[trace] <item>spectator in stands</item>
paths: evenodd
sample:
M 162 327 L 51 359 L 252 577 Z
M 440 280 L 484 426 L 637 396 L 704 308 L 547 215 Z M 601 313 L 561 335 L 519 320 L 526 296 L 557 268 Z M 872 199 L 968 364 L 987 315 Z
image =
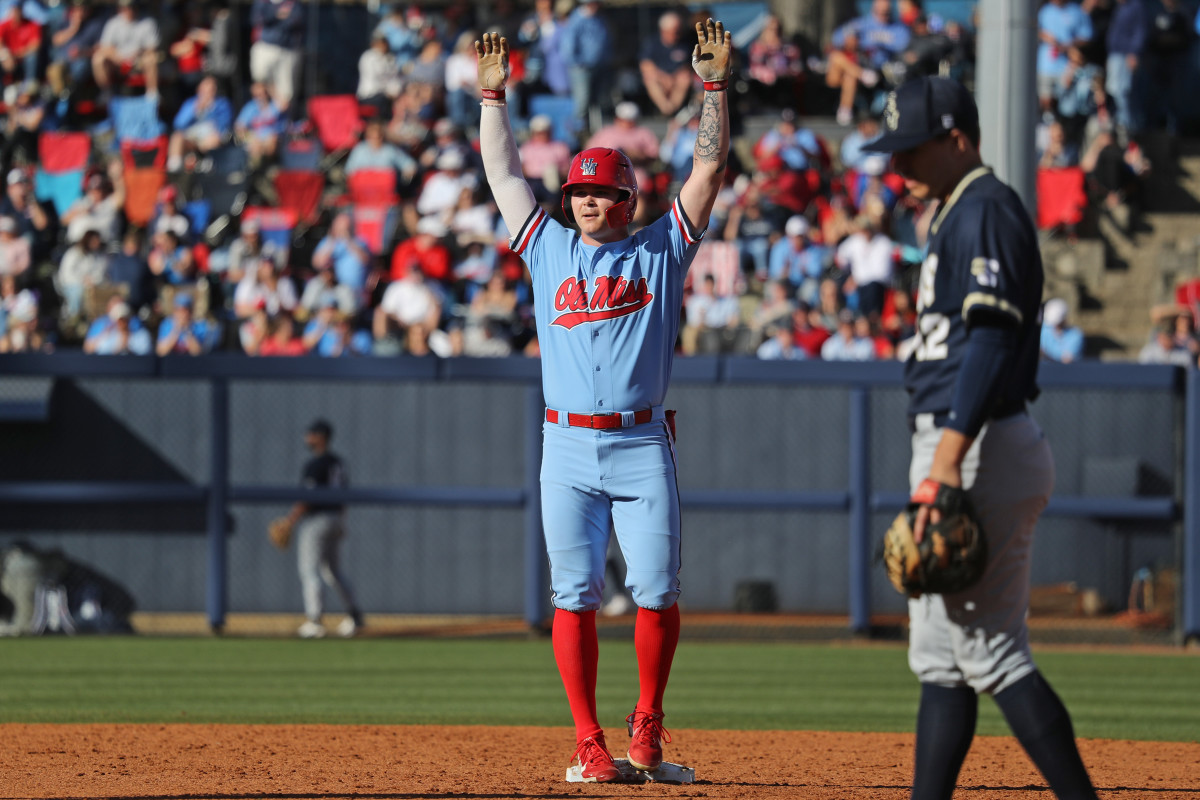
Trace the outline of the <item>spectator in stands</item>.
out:
M 831 39 L 832 47 L 825 65 L 827 86 L 840 90 L 839 104 L 836 116 L 839 125 L 850 125 L 853 120 L 859 85 L 869 89 L 877 85 L 883 65 L 893 61 L 908 47 L 910 33 L 908 27 L 892 21 L 891 0 L 873 0 L 869 14 L 854 19 L 834 31 Z M 818 61 L 814 66 L 821 66 Z
M 452 255 L 443 240 L 447 233 L 447 228 L 439 219 L 431 217 L 421 219 L 417 225 L 415 234 L 398 245 L 393 252 L 390 267 L 390 279 L 394 282 L 402 279 L 410 272 L 417 270 L 430 279 L 442 284 L 448 284 L 452 278 Z
M 427 144 L 433 137 L 427 122 L 427 117 L 420 93 L 420 87 L 409 84 L 404 86 L 400 94 L 392 104 L 391 116 L 386 125 L 385 134 L 387 140 L 411 154 L 423 153 Z
M 1196 332 L 1195 320 L 1191 313 L 1185 309 L 1173 318 L 1173 338 L 1176 347 L 1185 350 L 1191 354 L 1194 364 L 1200 355 L 1200 339 Z
M 287 252 L 273 242 L 264 240 L 261 230 L 261 222 L 257 219 L 242 219 L 238 236 L 227 248 L 223 258 L 215 257 L 210 260 L 210 271 L 219 274 L 227 290 L 232 292 L 245 277 L 256 273 L 258 262 L 265 259 L 271 261 L 277 270 L 282 270 L 287 264 Z
M 485 182 L 481 182 L 472 190 L 461 193 L 459 203 L 451 218 L 448 234 L 456 244 L 459 252 L 474 242 L 494 243 L 495 239 L 495 230 L 497 210 Z
M 54 348 L 40 328 L 39 319 L 38 299 L 32 290 L 26 289 L 15 294 L 15 300 L 7 314 L 7 328 L 0 338 L 0 353 L 39 352 L 49 352 Z
M 1077 160 L 1089 120 L 1098 115 L 1104 121 L 1109 121 L 1108 99 L 1105 93 L 1103 71 L 1099 66 L 1086 62 L 1082 49 L 1071 48 L 1068 55 L 1068 65 L 1063 71 L 1057 84 L 1055 98 L 1058 120 L 1061 124 L 1067 141 Z
M 111 90 L 122 84 L 131 73 L 140 72 L 144 78 L 146 94 L 156 95 L 158 91 L 158 51 L 160 44 L 158 25 L 151 17 L 143 16 L 135 0 L 117 0 L 118 12 L 104 24 L 99 42 L 92 56 L 92 69 L 95 82 L 102 90 Z
M 375 310 L 372 322 L 372 333 L 375 343 L 375 350 L 380 353 L 395 352 L 398 347 L 411 354 L 422 355 L 429 351 L 428 339 L 439 325 L 442 309 L 438 294 L 429 285 L 423 272 L 419 269 L 408 269 L 402 278 L 392 281 L 388 286 L 379 305 Z
M 846 176 L 845 186 L 851 204 L 863 213 L 870 213 L 876 216 L 881 216 L 890 212 L 898 199 L 895 192 L 884 177 L 891 161 L 886 154 L 874 153 L 862 159 L 861 168 L 852 179 L 850 175 Z
M 763 27 L 758 36 L 750 45 L 747 52 L 747 73 L 751 95 L 755 107 L 776 108 L 788 108 L 797 105 L 803 73 L 800 48 L 783 36 L 781 19 L 774 14 L 769 14 L 764 21 Z
M 388 44 L 390 52 L 394 55 L 398 63 L 402 68 L 415 57 L 420 48 L 421 41 L 422 19 L 419 9 L 415 6 L 410 8 L 411 14 L 406 14 L 399 2 L 385 8 L 384 14 L 374 30 L 372 36 L 382 35 Z
M 1043 307 L 1040 346 L 1042 358 L 1061 363 L 1071 363 L 1079 361 L 1083 355 L 1084 336 L 1080 328 L 1068 325 L 1068 306 L 1065 300 L 1058 298 L 1050 298 Z
M 530 137 L 518 148 L 523 172 L 534 194 L 536 200 L 540 203 L 553 202 L 559 195 L 561 184 L 569 168 L 572 154 L 563 142 L 552 139 L 552 120 L 546 115 L 536 115 L 529 120 Z
M 0 24 L 0 67 L 3 71 L 6 83 L 16 81 L 33 81 L 39 77 L 38 60 L 42 44 L 42 28 L 40 24 L 26 17 L 21 2 L 13 2 L 10 7 L 9 14 Z
M 301 338 L 301 342 L 305 352 L 326 355 L 336 347 L 338 343 L 337 324 L 341 316 L 336 298 L 332 296 L 326 296 L 321 301 L 316 312 L 309 320 L 305 327 Z M 327 352 L 321 352 L 323 348 Z
M 1079 152 L 1075 144 L 1068 139 L 1065 129 L 1062 123 L 1056 119 L 1045 126 L 1045 134 L 1041 137 L 1044 141 L 1038 154 L 1038 168 L 1062 168 L 1075 166 L 1079 165 Z
M 463 255 L 454 262 L 453 272 L 456 288 L 456 295 L 469 303 L 475 293 L 483 288 L 497 269 L 498 253 L 490 237 L 472 237 L 460 241 L 460 245 L 465 245 Z
M 838 245 L 835 258 L 836 265 L 847 275 L 841 290 L 848 296 L 853 295 L 859 315 L 878 318 L 882 311 L 887 290 L 891 283 L 896 257 L 896 245 L 884 232 L 879 219 L 863 214 L 855 220 L 855 232 Z
M 150 229 L 156 233 L 169 230 L 175 233 L 180 242 L 185 243 L 190 242 L 191 226 L 191 221 L 183 211 L 178 190 L 174 184 L 167 183 L 159 191 L 157 201 L 150 224 Z
M 351 175 L 364 170 L 393 170 L 397 175 L 398 185 L 407 185 L 415 179 L 418 171 L 418 164 L 414 158 L 399 147 L 385 140 L 383 122 L 371 119 L 364 128 L 362 140 L 353 147 L 345 165 L 346 174 Z
M 861 362 L 877 360 L 874 341 L 859 330 L 854 313 L 848 309 L 843 309 L 838 316 L 836 331 L 821 347 L 821 359 L 829 361 L 856 361 Z
M 902 361 L 906 360 L 915 343 L 916 323 L 916 314 L 911 293 L 902 289 L 896 289 L 891 292 L 891 303 L 886 305 L 880 320 L 880 328 L 893 344 L 896 358 Z
M 454 50 L 445 61 L 445 77 L 446 107 L 447 115 L 461 128 L 465 130 L 477 131 L 479 126 L 481 91 L 479 87 L 478 66 L 478 58 L 473 44 L 478 37 L 474 30 L 466 30 L 458 36 Z
M 177 172 L 185 168 L 190 171 L 195 165 L 197 157 L 207 155 L 229 139 L 232 132 L 233 116 L 232 105 L 228 99 L 218 94 L 218 86 L 215 77 L 208 76 L 201 80 L 194 96 L 185 101 L 174 118 L 172 132 L 169 142 L 167 168 L 169 172 Z
M 908 45 L 895 61 L 885 64 L 883 70 L 889 82 L 895 85 L 925 76 L 934 76 L 939 75 L 943 64 L 953 60 L 958 47 L 954 40 L 941 29 L 935 30 L 931 27 L 929 17 L 918 11 L 910 25 L 912 34 Z
M 109 301 L 106 313 L 94 320 L 89 327 L 83 346 L 84 353 L 103 355 L 146 355 L 152 352 L 152 342 L 149 332 L 133 314 L 130 307 L 120 295 L 114 295 Z
M 333 270 L 317 270 L 305 285 L 299 301 L 297 315 L 304 319 L 314 316 L 329 297 L 333 297 L 340 312 L 347 315 L 353 315 L 358 311 L 361 297 L 346 286 L 338 283 Z
M 1165 128 L 1171 133 L 1176 132 L 1185 112 L 1194 110 L 1194 92 L 1185 87 L 1185 82 L 1191 80 L 1194 69 L 1188 59 L 1195 36 L 1191 15 L 1179 0 L 1159 0 L 1151 12 L 1152 17 L 1144 50 L 1144 63 L 1141 70 L 1148 90 L 1142 95 L 1146 102 L 1146 121 L 1150 127 Z
M 304 355 L 306 351 L 302 340 L 296 336 L 295 321 L 289 313 L 281 313 L 271 320 L 268 329 L 268 337 L 259 345 L 258 355 L 263 356 L 297 356 Z
M 428 105 L 433 112 L 438 113 L 444 108 L 445 84 L 445 65 L 447 56 L 444 52 L 441 40 L 435 36 L 425 39 L 416 58 L 409 63 L 406 75 L 407 84 L 419 87 L 419 93 L 424 103 Z
M 24 275 L 31 265 L 30 243 L 28 239 L 20 235 L 16 220 L 9 216 L 0 216 L 0 275 L 8 275 L 17 276 Z
M 268 258 L 259 258 L 254 266 L 254 270 L 247 273 L 238 284 L 234 296 L 234 313 L 240 319 L 250 318 L 258 308 L 262 308 L 268 316 L 273 316 L 282 311 L 293 312 L 297 306 L 297 298 L 294 285 L 290 279 L 280 275 L 274 263 Z M 265 323 L 261 332 L 265 336 Z
M 300 69 L 300 56 L 304 38 L 305 6 L 297 0 L 254 0 L 250 13 L 251 24 L 258 35 L 250 48 L 250 74 L 253 81 L 266 84 L 270 89 L 270 95 L 283 113 L 288 111 L 295 93 L 295 87 Z
M 62 316 L 65 321 L 76 322 L 82 314 L 84 295 L 88 288 L 101 285 L 106 279 L 109 257 L 99 232 L 94 225 L 86 228 L 81 238 L 67 249 L 55 274 L 55 286 L 63 300 Z
M 769 253 L 778 235 L 778 225 L 776 220 L 766 216 L 758 200 L 759 194 L 755 187 L 749 186 L 736 200 L 731 207 L 724 228 L 724 239 L 737 247 L 741 255 L 742 271 L 754 276 L 759 282 L 767 280 L 769 267 Z
M 786 323 L 789 337 L 791 336 L 791 322 L 794 306 L 789 297 L 789 287 L 782 281 L 771 280 L 764 284 L 762 299 L 754 311 L 749 325 L 752 339 L 759 342 L 770 336 L 768 329 L 773 325 Z
M 801 126 L 794 110 L 785 107 L 780 113 L 780 117 L 774 126 L 763 134 L 755 145 L 753 151 L 756 161 L 772 156 L 777 156 L 783 159 L 788 168 L 793 170 L 822 169 L 825 165 L 825 149 L 816 134 L 808 128 Z
M 1117 220 L 1121 227 L 1128 231 L 1132 217 L 1140 203 L 1141 193 L 1141 178 L 1149 168 L 1137 148 L 1122 149 L 1118 144 L 1112 128 L 1102 128 L 1080 160 L 1080 167 L 1085 172 L 1089 197 Z
M 211 40 L 211 21 L 208 17 L 208 9 L 200 4 L 189 3 L 182 6 L 182 19 L 174 39 L 166 50 L 174 63 L 176 75 L 175 80 L 182 91 L 194 93 L 205 76 L 206 51 Z
M 501 357 L 510 355 L 513 350 L 513 329 L 517 319 L 517 293 L 500 272 L 494 272 L 480 291 L 476 292 L 468 305 L 461 331 L 461 355 L 472 357 Z
M 685 302 L 686 321 L 681 336 L 683 350 L 686 355 L 730 353 L 734 351 L 741 325 L 738 299 L 731 295 L 718 294 L 713 274 L 705 274 L 694 287 L 694 292 Z
M 810 303 L 816 302 L 820 279 L 831 256 L 828 248 L 813 243 L 809 237 L 811 225 L 803 215 L 794 215 L 787 220 L 784 231 L 785 235 L 772 245 L 769 256 L 768 275 L 772 281 L 786 282 L 795 295 Z
M 658 18 L 657 34 L 648 36 L 642 43 L 639 54 L 639 66 L 644 86 L 652 102 L 662 116 L 671 116 L 678 112 L 689 100 L 694 80 L 691 59 L 694 41 L 690 45 L 682 33 L 682 20 L 679 14 L 673 11 L 667 11 Z
M 451 119 L 443 118 L 436 121 L 432 127 L 433 143 L 422 151 L 419 158 L 420 165 L 426 170 L 441 169 L 437 164 L 438 159 L 445 154 L 453 152 L 459 156 L 464 169 L 474 170 L 482 166 L 478 154 L 464 136 L 462 131 Z
M 878 317 L 873 318 L 859 315 L 855 319 L 855 334 L 857 338 L 869 340 L 873 346 L 875 360 L 891 360 L 895 358 L 896 350 L 895 346 L 891 340 L 882 330 Z
M 262 346 L 269 336 L 270 324 L 270 316 L 267 314 L 264 303 L 260 303 L 249 316 L 243 319 L 238 328 L 239 343 L 243 352 L 248 355 L 260 355 Z
M 390 50 L 386 35 L 378 29 L 372 35 L 370 46 L 363 53 L 358 62 L 359 79 L 356 94 L 361 103 L 375 107 L 377 116 L 381 117 L 399 95 L 403 87 L 401 69 L 396 57 Z
M 233 128 L 236 142 L 247 151 L 249 168 L 256 169 L 265 163 L 274 159 L 278 148 L 279 138 L 286 130 L 286 121 L 282 112 L 271 98 L 265 84 L 258 82 L 253 82 L 250 87 L 250 98 L 240 111 L 234 122 Z
M 1133 105 L 1133 91 L 1134 79 L 1147 38 L 1147 13 L 1142 0 L 1116 0 L 1107 34 L 1106 82 L 1105 87 L 1115 106 L 1115 122 L 1119 136 L 1130 136 L 1138 133 L 1138 126 L 1135 120 Z
M 415 210 L 420 219 L 430 219 L 438 221 L 443 227 L 447 227 L 464 193 L 472 193 L 479 183 L 477 172 L 467 172 L 465 162 L 461 155 L 454 151 L 447 151 L 438 157 L 435 163 L 436 170 L 424 183 L 415 203 Z
M 16 220 L 19 235 L 29 239 L 32 259 L 36 263 L 47 259 L 56 246 L 59 223 L 52 204 L 40 202 L 34 194 L 30 177 L 23 169 L 13 168 L 7 173 L 7 193 L 0 201 L 0 216 L 7 216 Z
M 93 54 L 100 41 L 105 22 L 103 15 L 97 14 L 89 0 L 71 0 L 64 16 L 51 31 L 49 63 L 46 69 L 46 79 L 53 96 L 60 97 L 66 92 L 74 92 L 90 74 Z
M 878 137 L 881 132 L 878 119 L 874 114 L 864 113 L 859 116 L 855 129 L 846 135 L 841 142 L 839 155 L 842 167 L 846 169 L 861 170 L 865 161 L 874 154 L 864 150 L 863 146 L 868 142 Z
M 211 351 L 217 339 L 218 331 L 216 325 L 204 319 L 196 319 L 193 314 L 194 302 L 193 296 L 188 291 L 179 291 L 174 296 L 171 314 L 163 319 L 158 329 L 155 353 L 160 356 L 174 354 L 199 355 Z
M 23 83 L 11 85 L 4 90 L 4 98 L 9 109 L 4 124 L 5 137 L 0 152 L 0 164 L 7 168 L 11 166 L 28 166 L 38 163 L 38 139 L 46 117 L 46 104 L 39 98 L 39 88 L 34 80 Z
M 337 283 L 348 287 L 359 300 L 359 305 L 365 296 L 370 260 L 370 255 L 366 242 L 353 234 L 352 221 L 350 214 L 346 212 L 340 212 L 334 216 L 327 234 L 318 244 L 312 256 L 312 267 L 317 270 L 333 270 Z
M 671 177 L 671 182 L 666 194 L 673 197 L 690 175 L 692 170 L 695 145 L 698 135 L 700 119 L 699 109 L 692 106 L 685 106 L 671 118 L 660 146 L 660 160 L 668 167 Z
M 151 249 L 147 257 L 147 263 L 152 274 L 159 282 L 174 286 L 191 285 L 196 281 L 196 266 L 191 248 L 182 244 L 181 239 L 174 229 L 168 228 L 154 233 Z
M 106 247 L 116 246 L 119 238 L 126 193 L 123 168 L 120 160 L 114 158 L 108 163 L 107 174 L 96 172 L 86 178 L 84 194 L 69 207 L 62 217 L 62 222 L 66 227 L 67 243 L 77 242 L 85 230 L 92 229 L 97 231 Z
M 578 6 L 568 18 L 558 40 L 558 53 L 567 69 L 574 112 L 574 122 L 578 131 L 588 126 L 590 109 L 602 100 L 601 93 L 606 88 L 603 84 L 607 76 L 606 69 L 611 52 L 611 41 L 609 31 L 599 12 L 600 0 L 587 0 Z
M 782 158 L 777 155 L 773 155 L 761 159 L 752 178 L 752 184 L 757 190 L 765 213 L 783 223 L 793 215 L 805 213 L 813 194 L 812 189 L 803 175 L 787 168 Z
M 142 254 L 142 234 L 138 229 L 130 228 L 123 237 L 120 250 L 110 258 L 105 282 L 115 287 L 122 288 L 129 304 L 136 312 L 151 301 L 153 294 L 152 276 L 146 259 Z
M 807 358 L 817 359 L 821 358 L 821 350 L 824 343 L 831 335 L 830 331 L 820 324 L 821 316 L 820 311 L 812 307 L 804 301 L 797 301 L 792 316 L 792 334 L 794 344 L 804 352 Z
M 1052 111 L 1057 86 L 1063 72 L 1068 67 L 1068 49 L 1084 47 L 1091 40 L 1093 31 L 1090 18 L 1077 3 L 1066 0 L 1048 0 L 1038 12 L 1038 34 L 1039 44 L 1037 56 L 1037 91 L 1043 110 Z
M 1174 322 L 1166 322 L 1156 325 L 1151 338 L 1138 354 L 1137 362 L 1145 364 L 1165 364 L 1187 367 L 1197 365 L 1196 356 L 1188 350 L 1177 345 L 1174 336 Z
M 818 301 L 813 310 L 817 315 L 814 319 L 814 325 L 831 332 L 837 328 L 841 312 L 845 307 L 846 303 L 838 281 L 832 277 L 823 277 L 819 285 L 818 292 Z
M 640 110 L 636 103 L 627 100 L 616 104 L 613 122 L 597 130 L 587 142 L 587 147 L 606 147 L 619 150 L 626 154 L 637 167 L 644 167 L 658 159 L 660 146 L 659 139 L 651 129 L 639 124 Z
M 806 360 L 808 356 L 804 349 L 796 346 L 790 319 L 786 319 L 770 324 L 765 331 L 766 337 L 756 349 L 756 358 L 763 360 L 773 360 L 796 361 Z
M 549 92 L 563 97 L 569 94 L 570 86 L 566 78 L 567 70 L 558 51 L 558 37 L 564 27 L 566 14 L 555 11 L 554 0 L 535 0 L 534 11 L 521 22 L 517 34 L 517 41 L 525 50 L 525 84 L 534 93 Z

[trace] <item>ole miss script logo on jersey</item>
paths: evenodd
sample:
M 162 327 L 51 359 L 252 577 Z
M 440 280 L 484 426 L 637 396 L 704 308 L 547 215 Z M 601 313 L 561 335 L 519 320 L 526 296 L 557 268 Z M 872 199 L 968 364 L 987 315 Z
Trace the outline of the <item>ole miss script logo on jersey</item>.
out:
M 554 309 L 557 315 L 550 324 L 570 329 L 580 324 L 612 319 L 633 314 L 648 306 L 655 296 L 649 292 L 645 276 L 633 281 L 621 276 L 600 276 L 595 279 L 595 285 L 589 297 L 586 280 L 568 277 L 559 287 L 554 298 Z

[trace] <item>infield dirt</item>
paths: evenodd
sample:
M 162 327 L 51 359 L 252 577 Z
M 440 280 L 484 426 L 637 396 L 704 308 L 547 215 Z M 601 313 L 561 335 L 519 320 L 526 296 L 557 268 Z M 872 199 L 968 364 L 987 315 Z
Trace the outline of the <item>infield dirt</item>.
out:
M 0 724 L 0 798 L 163 798 L 171 800 L 270 798 L 329 800 L 336 798 L 458 798 L 691 797 L 769 800 L 784 798 L 906 800 L 911 770 L 912 736 L 904 734 L 676 730 L 667 758 L 696 768 L 697 782 L 688 786 L 567 784 L 563 779 L 574 733 L 566 728 L 511 727 L 208 725 L 46 725 Z M 1200 743 L 1083 740 L 1080 747 L 1102 798 L 1191 799 L 1200 794 Z M 978 737 L 967 759 L 955 797 L 983 800 L 1052 797 L 1038 773 L 1012 738 Z M 609 732 L 615 756 L 623 755 L 624 730 Z

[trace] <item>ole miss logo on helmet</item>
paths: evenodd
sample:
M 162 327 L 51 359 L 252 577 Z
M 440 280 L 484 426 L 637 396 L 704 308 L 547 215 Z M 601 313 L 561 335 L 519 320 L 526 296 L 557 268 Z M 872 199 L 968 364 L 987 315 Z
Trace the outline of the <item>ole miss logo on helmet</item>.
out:
M 555 295 L 554 308 L 557 315 L 550 324 L 570 329 L 580 324 L 612 319 L 633 314 L 648 306 L 655 296 L 649 292 L 646 279 L 642 277 L 635 282 L 620 276 L 601 276 L 596 278 L 590 297 L 585 279 L 568 278 L 562 282 Z

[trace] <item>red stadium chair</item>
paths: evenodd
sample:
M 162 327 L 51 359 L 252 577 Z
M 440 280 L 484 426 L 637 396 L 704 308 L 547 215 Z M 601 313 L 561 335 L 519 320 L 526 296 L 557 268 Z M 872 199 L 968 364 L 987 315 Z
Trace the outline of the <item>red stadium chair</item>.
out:
M 328 163 L 322 165 L 326 168 L 346 154 L 358 142 L 363 123 L 358 111 L 358 101 L 354 95 L 324 95 L 311 98 L 308 104 L 309 116 L 315 127 L 318 138 L 326 153 Z
M 125 170 L 126 195 L 125 206 L 126 217 L 130 224 L 145 228 L 153 217 L 159 191 L 166 181 L 166 171 L 153 168 L 131 168 L 127 166 Z
M 89 160 L 91 149 L 91 137 L 86 133 L 79 133 L 55 131 L 46 131 L 39 134 L 38 147 L 40 168 L 50 174 L 54 174 L 85 169 Z
M 1037 174 L 1038 228 L 1042 230 L 1049 230 L 1060 227 L 1071 227 L 1080 223 L 1083 219 L 1087 202 L 1084 173 L 1078 166 L 1066 168 L 1039 168 Z
M 347 176 L 347 185 L 350 202 L 355 205 L 380 206 L 390 206 L 398 203 L 396 171 L 390 169 L 372 170 L 360 170 Z
M 274 183 L 278 198 L 279 205 L 294 212 L 299 223 L 308 226 L 315 224 L 319 217 L 321 200 L 324 192 L 325 184 L 324 174 L 318 171 L 298 170 L 282 170 L 276 174 Z

